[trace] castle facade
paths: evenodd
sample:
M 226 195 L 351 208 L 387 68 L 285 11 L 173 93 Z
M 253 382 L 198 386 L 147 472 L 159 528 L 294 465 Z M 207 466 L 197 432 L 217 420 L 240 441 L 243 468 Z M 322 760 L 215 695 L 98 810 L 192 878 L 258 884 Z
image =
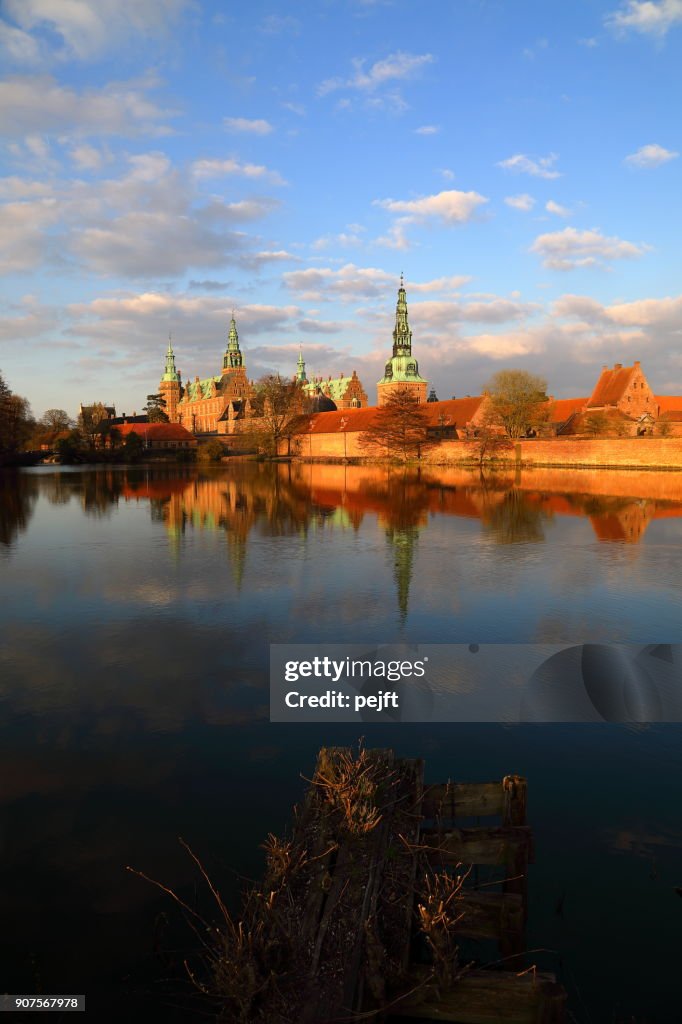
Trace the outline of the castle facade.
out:
M 197 377 L 183 385 L 180 372 L 176 370 L 174 354 L 170 340 L 167 351 L 165 370 L 159 385 L 159 392 L 165 400 L 165 410 L 171 423 L 178 423 L 194 434 L 207 433 L 230 434 L 234 432 L 238 421 L 249 417 L 252 413 L 251 402 L 254 396 L 254 386 L 248 379 L 240 347 L 236 323 L 233 316 L 230 325 L 227 346 L 223 356 L 222 368 L 219 374 L 203 379 Z

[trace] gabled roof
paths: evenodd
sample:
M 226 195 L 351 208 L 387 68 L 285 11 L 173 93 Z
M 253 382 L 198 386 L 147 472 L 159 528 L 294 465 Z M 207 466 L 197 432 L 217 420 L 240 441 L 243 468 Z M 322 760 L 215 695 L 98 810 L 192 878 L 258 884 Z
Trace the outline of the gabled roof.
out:
M 617 363 L 612 369 L 607 368 L 603 369 L 592 394 L 587 404 L 589 408 L 615 405 L 622 399 L 635 371 L 639 368 L 635 366 L 625 367 Z

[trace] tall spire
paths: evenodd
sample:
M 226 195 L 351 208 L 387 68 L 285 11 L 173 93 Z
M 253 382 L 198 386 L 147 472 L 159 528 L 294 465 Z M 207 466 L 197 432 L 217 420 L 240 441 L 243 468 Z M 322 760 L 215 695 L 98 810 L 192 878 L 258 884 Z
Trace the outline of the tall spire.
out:
M 393 356 L 411 356 L 411 347 L 412 333 L 409 326 L 407 305 L 403 274 L 401 271 L 400 284 L 398 292 L 398 299 L 396 309 L 396 314 L 395 327 L 393 333 Z
M 176 370 L 171 335 L 169 332 L 169 341 L 166 356 L 165 371 L 162 380 L 167 381 L 179 381 L 179 375 Z
M 233 309 L 228 338 L 228 343 L 223 362 L 223 370 L 234 368 L 242 366 L 242 355 L 239 346 L 239 340 Z
M 307 378 L 305 364 L 302 353 L 302 348 L 299 346 L 299 354 L 297 362 L 297 369 L 296 380 L 302 384 L 307 383 Z

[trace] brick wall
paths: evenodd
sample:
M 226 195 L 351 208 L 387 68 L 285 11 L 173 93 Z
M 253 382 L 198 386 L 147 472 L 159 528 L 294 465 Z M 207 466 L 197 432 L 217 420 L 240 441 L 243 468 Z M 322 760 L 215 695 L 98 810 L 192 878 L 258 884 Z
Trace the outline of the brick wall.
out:
M 636 438 L 579 440 L 570 438 L 520 441 L 512 451 L 501 453 L 504 460 L 513 463 L 518 459 L 525 465 L 617 467 L 682 469 L 682 437 L 660 438 Z M 358 435 L 354 432 L 300 434 L 299 455 L 304 458 L 348 458 L 367 457 L 368 451 L 358 446 Z M 476 457 L 476 444 L 467 442 L 443 441 L 439 447 L 430 451 L 424 459 L 424 463 L 457 462 Z

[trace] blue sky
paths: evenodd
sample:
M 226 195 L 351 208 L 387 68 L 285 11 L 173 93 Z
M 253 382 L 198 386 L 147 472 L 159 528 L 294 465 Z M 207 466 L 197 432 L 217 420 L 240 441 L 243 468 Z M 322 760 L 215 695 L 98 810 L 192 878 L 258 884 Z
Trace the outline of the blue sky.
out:
M 417 3 L 400 0 L 317 0 L 290 4 L 148 0 L 3 0 L 0 4 L 0 203 L 0 369 L 13 390 L 29 398 L 37 415 L 54 406 L 76 412 L 79 402 L 112 401 L 121 412 L 140 408 L 159 382 L 169 331 L 184 377 L 218 373 L 233 307 L 249 374 L 293 372 L 300 344 L 310 373 L 359 373 L 372 400 L 390 344 L 398 277 L 405 273 L 415 354 L 440 398 L 477 393 L 499 368 L 522 367 L 543 374 L 556 397 L 589 393 L 602 364 L 640 359 L 656 393 L 682 393 L 681 134 L 682 0 L 575 0 L 571 4 L 492 0 Z

